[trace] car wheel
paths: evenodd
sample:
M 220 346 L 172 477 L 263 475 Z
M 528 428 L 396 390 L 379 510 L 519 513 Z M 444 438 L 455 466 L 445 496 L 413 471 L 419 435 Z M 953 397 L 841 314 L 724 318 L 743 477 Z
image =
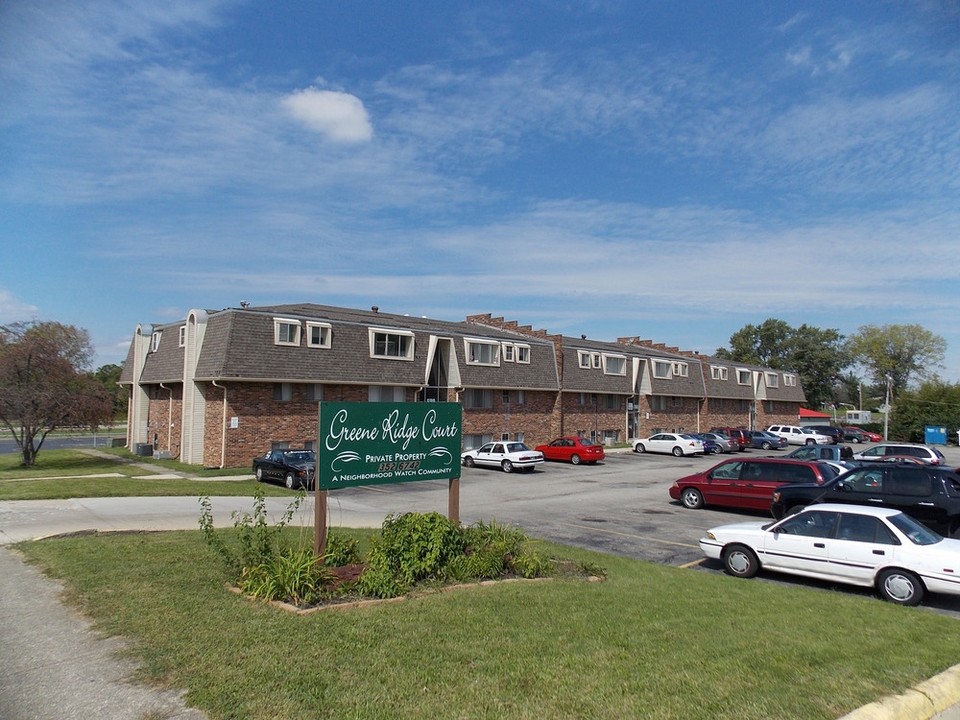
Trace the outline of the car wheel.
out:
M 501 465 L 502 469 L 505 473 L 509 473 L 513 471 L 514 467 L 513 468 L 513 463 L 509 460 L 503 460 Z
M 646 449 L 645 450 L 645 446 L 641 443 L 637 443 L 634 447 L 634 452 L 639 453 L 644 453 Z
M 674 447 L 672 451 L 672 453 L 675 457 L 679 457 L 683 456 L 683 452 L 682 448 L 678 447 Z
M 810 445 L 817 445 L 816 440 L 811 439 L 807 439 L 805 444 L 809 446 Z
M 263 468 L 261 467 L 257 467 L 255 473 L 256 480 L 259 482 L 263 482 Z
M 759 570 L 759 562 L 755 553 L 749 548 L 743 545 L 735 544 L 726 549 L 723 556 L 724 565 L 728 573 L 737 577 L 746 578 L 750 578 L 755 576 Z
M 680 500 L 684 507 L 691 509 L 698 509 L 703 507 L 704 503 L 702 494 L 696 488 L 685 488 L 681 493 Z
M 295 479 L 293 473 L 289 472 L 285 475 L 285 479 L 284 483 L 286 488 L 290 489 L 294 489 L 296 486 Z
M 898 569 L 889 569 L 880 573 L 877 584 L 880 595 L 886 600 L 900 605 L 915 606 L 921 602 L 924 592 L 924 588 L 919 578 L 911 572 Z
M 769 450 L 773 447 L 772 446 L 770 442 L 765 441 L 761 444 L 761 448 L 764 450 Z
M 579 455 L 574 453 L 571 457 L 571 463 L 574 465 L 578 465 L 581 463 L 581 459 Z
M 463 464 L 467 467 L 473 467 L 475 463 L 473 458 L 469 456 L 463 458 Z

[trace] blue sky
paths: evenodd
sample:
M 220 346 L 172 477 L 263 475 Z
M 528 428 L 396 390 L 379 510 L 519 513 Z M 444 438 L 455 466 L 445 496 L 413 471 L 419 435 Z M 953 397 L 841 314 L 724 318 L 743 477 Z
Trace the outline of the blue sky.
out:
M 0 322 L 53 319 L 88 329 L 97 349 L 96 365 L 122 361 L 136 325 L 180 320 L 189 309 L 312 302 L 455 320 L 486 312 L 557 333 L 607 340 L 634 335 L 709 354 L 745 325 L 774 318 L 852 333 L 865 324 L 918 323 L 948 341 L 943 379 L 960 382 L 960 296 L 956 272 L 960 233 L 960 2 L 866 2 L 306 2 L 6 0 L 0 4 L 0 237 Z

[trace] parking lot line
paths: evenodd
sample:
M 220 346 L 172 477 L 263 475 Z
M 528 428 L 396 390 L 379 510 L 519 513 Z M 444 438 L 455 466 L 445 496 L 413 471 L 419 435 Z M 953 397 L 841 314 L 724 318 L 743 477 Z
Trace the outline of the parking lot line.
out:
M 620 532 L 594 526 L 586 526 L 568 522 L 567 526 L 583 529 L 590 530 L 633 539 L 645 540 L 661 544 L 670 545 L 687 548 L 699 548 L 699 545 L 670 541 L 652 537 Z

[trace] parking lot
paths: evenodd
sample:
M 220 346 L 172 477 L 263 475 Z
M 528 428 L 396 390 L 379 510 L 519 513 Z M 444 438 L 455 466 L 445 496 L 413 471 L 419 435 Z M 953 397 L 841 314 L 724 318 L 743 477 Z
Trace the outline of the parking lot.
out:
M 667 455 L 635 454 L 628 451 L 608 453 L 605 461 L 594 466 L 547 463 L 535 473 L 504 473 L 496 469 L 463 468 L 460 500 L 461 518 L 466 524 L 480 520 L 519 525 L 530 535 L 562 543 L 674 566 L 698 563 L 704 559 L 697 542 L 709 528 L 722 524 L 750 520 L 772 520 L 770 514 L 745 510 L 715 509 L 688 510 L 669 498 L 668 489 L 675 479 L 709 467 L 732 455 L 677 458 Z M 360 501 L 394 512 L 446 510 L 447 484 L 428 482 L 342 490 Z M 960 598 L 928 598 L 924 605 L 960 618 Z M 960 449 L 955 447 L 941 448 L 952 467 L 960 466 Z M 824 583 L 764 576 L 764 580 L 825 587 Z M 752 450 L 733 457 L 784 456 L 785 452 Z M 718 564 L 702 563 L 696 569 L 709 572 L 723 572 Z M 870 592 L 844 587 L 845 592 Z M 335 507 L 337 493 L 333 493 L 330 498 Z

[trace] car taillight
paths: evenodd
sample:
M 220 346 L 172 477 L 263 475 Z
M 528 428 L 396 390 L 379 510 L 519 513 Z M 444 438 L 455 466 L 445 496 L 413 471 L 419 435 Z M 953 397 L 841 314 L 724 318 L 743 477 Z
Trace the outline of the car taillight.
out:
M 774 491 L 773 496 L 772 495 L 773 502 L 779 502 L 780 500 L 781 495 L 779 491 Z

